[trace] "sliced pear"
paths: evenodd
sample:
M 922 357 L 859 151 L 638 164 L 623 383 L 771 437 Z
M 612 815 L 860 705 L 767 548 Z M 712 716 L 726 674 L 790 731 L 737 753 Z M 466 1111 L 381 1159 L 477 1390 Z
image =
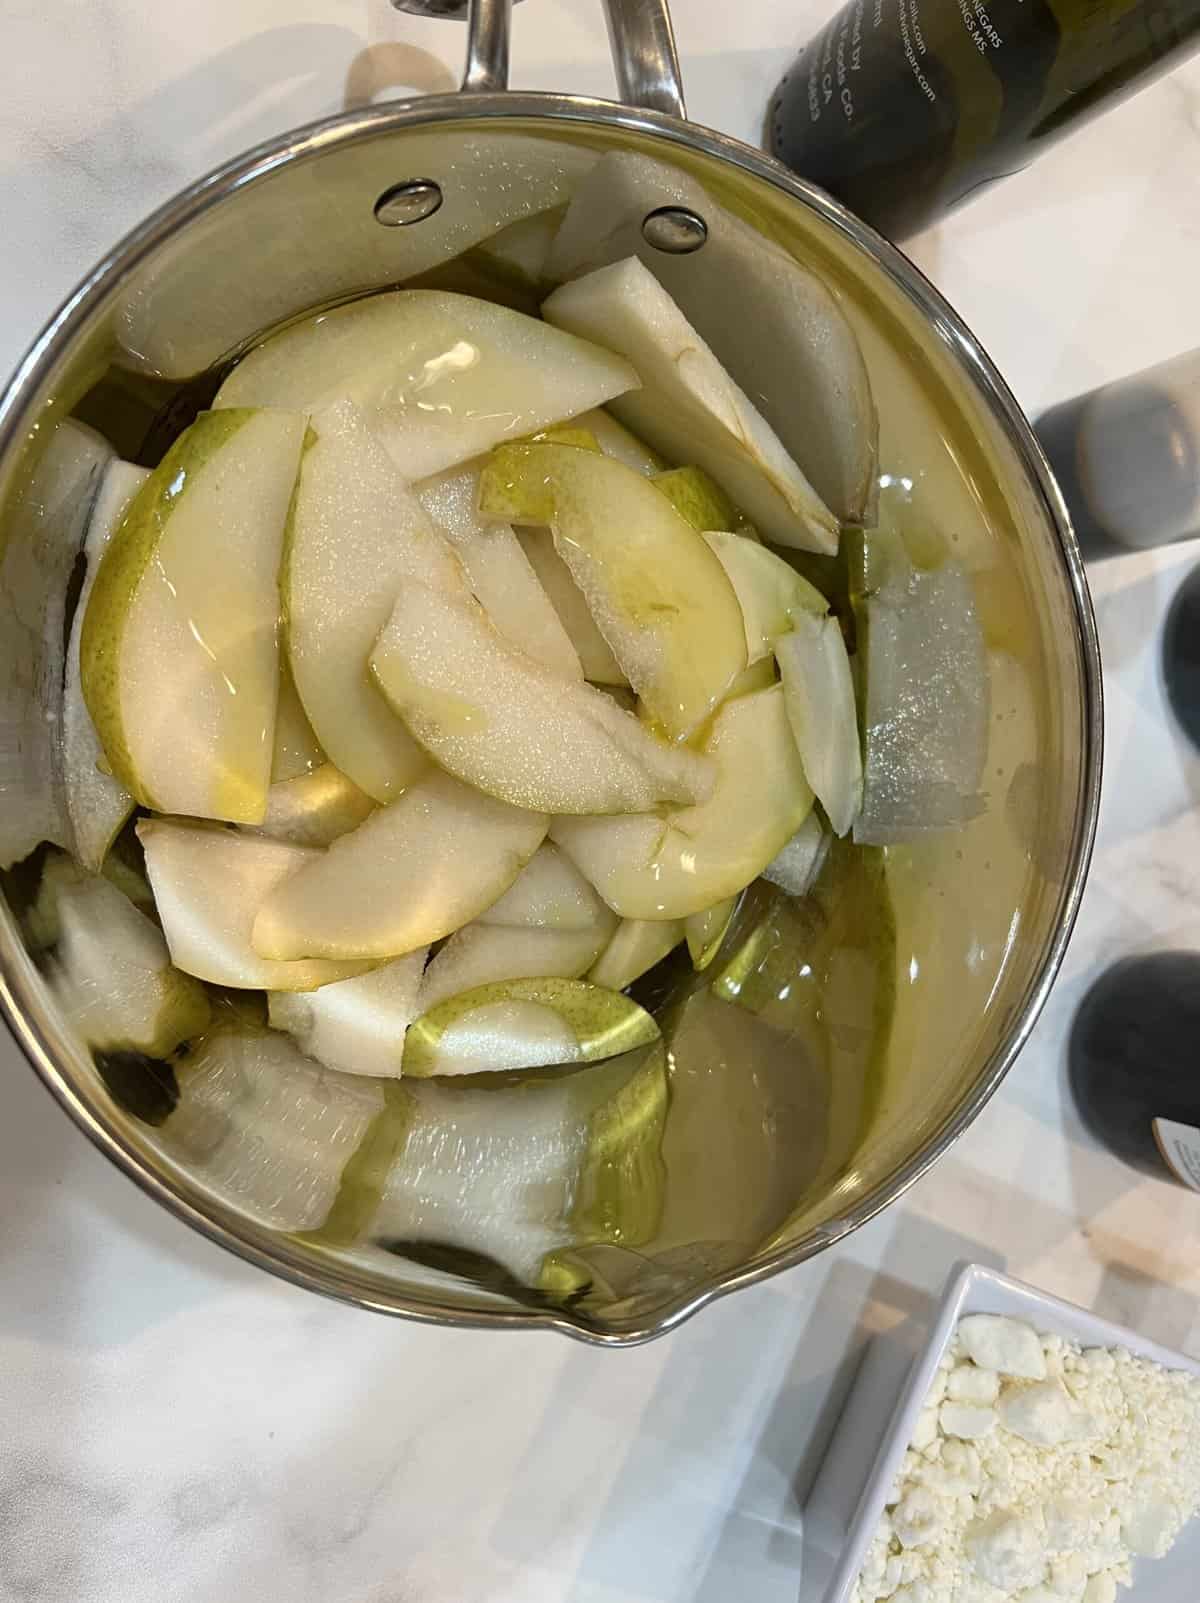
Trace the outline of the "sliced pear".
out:
M 113 328 L 130 362 L 140 370 L 183 379 L 205 371 L 239 345 L 313 307 L 362 293 L 363 285 L 405 282 L 451 261 L 514 222 L 567 201 L 573 185 L 595 161 L 594 153 L 552 137 L 464 124 L 461 132 L 441 126 L 406 130 L 403 141 L 406 174 L 434 174 L 444 187 L 438 211 L 410 227 L 380 227 L 372 213 L 373 201 L 398 179 L 394 151 L 374 142 L 357 146 L 353 189 L 335 194 L 325 181 L 296 185 L 275 173 L 229 197 L 230 204 L 204 218 L 205 248 L 193 254 L 179 240 L 154 251 L 122 288 Z
M 85 574 L 75 611 L 67 653 L 62 712 L 62 772 L 74 854 L 85 868 L 98 873 L 112 842 L 133 809 L 134 801 L 126 788 L 108 772 L 102 746 L 84 700 L 80 666 L 80 645 L 84 618 L 101 559 L 128 506 L 149 475 L 148 471 L 121 460 L 107 466 L 88 524 L 84 544 Z
M 376 1239 L 420 1262 L 434 1249 L 438 1265 L 454 1269 L 456 1248 L 468 1259 L 461 1272 L 480 1274 L 485 1264 L 500 1281 L 507 1275 L 534 1287 L 542 1284 L 548 1257 L 557 1250 L 602 1242 L 633 1248 L 652 1240 L 662 1214 L 666 1177 L 661 1152 L 668 1097 L 665 1050 L 660 1039 L 641 1051 L 568 1073 L 526 1078 L 522 1083 L 496 1087 L 450 1081 L 404 1081 L 387 1089 L 391 1105 L 363 1162 L 346 1165 L 346 1178 L 321 1239 Z
M 456 932 L 432 959 L 422 981 L 418 1012 L 427 1012 L 445 999 L 496 981 L 547 978 L 578 978 L 586 972 L 606 944 L 617 920 L 606 907 L 601 917 L 589 929 L 573 930 L 539 927 L 516 928 L 495 926 L 476 922 Z
M 670 165 L 636 153 L 613 152 L 602 157 L 577 187 L 550 256 L 549 275 L 556 282 L 636 254 L 667 290 L 737 383 L 748 393 L 831 511 L 842 521 L 870 523 L 875 493 L 877 425 L 867 368 L 854 332 L 836 297 L 819 277 L 758 231 L 719 205 L 701 184 Z M 641 233 L 646 214 L 664 206 L 686 207 L 704 217 L 708 233 L 702 250 L 678 257 L 658 250 Z
M 464 591 L 466 581 L 460 562 L 406 484 L 356 408 L 346 401 L 319 416 L 301 466 L 280 577 L 289 661 L 295 684 L 315 734 L 334 765 L 377 801 L 391 801 L 426 767 L 426 758 L 370 680 L 365 663 L 401 586 L 411 580 Z
M 596 622 L 630 682 L 652 714 L 672 736 L 687 738 L 710 713 L 746 663 L 745 632 L 736 596 L 713 552 L 649 481 L 612 458 L 553 444 L 506 446 L 492 456 L 481 477 L 481 507 L 487 508 L 491 475 L 549 501 L 556 548 L 583 593 Z
M 483 912 L 509 887 L 545 837 L 548 821 L 545 815 L 514 808 L 462 785 L 448 775 L 431 769 L 395 802 L 374 812 L 360 827 L 336 841 L 323 853 L 309 855 L 296 873 L 276 884 L 260 898 L 252 936 L 255 950 L 271 960 L 292 960 L 310 955 L 325 958 L 380 958 L 404 955 L 451 933 Z
M 398 1077 L 401 1073 L 406 1029 L 421 1010 L 417 1000 L 428 949 L 422 948 L 358 977 L 327 985 L 312 993 L 272 992 L 268 998 L 270 1025 L 290 1034 L 304 1052 L 327 1067 L 343 1073 L 376 1077 Z
M 299 845 L 317 847 L 325 846 L 359 826 L 374 810 L 377 803 L 331 764 L 327 763 L 314 771 L 273 785 L 269 789 L 266 815 L 261 825 L 248 827 L 251 832 Z
M 235 410 L 202 414 L 177 441 L 135 497 L 101 560 L 83 623 L 80 651 L 81 678 L 87 705 L 115 777 L 145 807 L 249 824 L 262 821 L 270 776 L 278 687 L 278 596 L 276 581 L 284 530 L 305 431 L 304 418 L 292 412 Z
M 735 383 L 657 279 L 634 257 L 564 285 L 543 304 L 543 316 L 553 324 L 589 338 L 604 338 L 610 348 L 630 359 L 642 384 L 611 404 L 618 418 L 673 461 L 692 461 L 704 468 L 773 542 L 830 552 L 837 548 L 838 523 L 746 393 Z
M 410 481 L 423 479 L 485 452 L 500 440 L 524 435 L 599 405 L 638 385 L 637 373 L 621 356 L 507 307 L 468 296 L 433 290 L 408 290 L 372 296 L 298 322 L 265 342 L 241 361 L 219 391 L 215 406 L 282 406 L 315 415 L 345 397 L 363 409 L 401 473 Z
M 145 818 L 137 825 L 158 914 L 175 967 L 211 983 L 236 988 L 279 990 L 310 990 L 364 972 L 371 964 L 321 961 L 287 962 L 266 961 L 253 950 L 250 936 L 260 905 L 280 886 L 323 855 L 317 851 L 239 832 L 178 821 Z
M 326 763 L 326 758 L 313 732 L 295 686 L 285 655 L 281 657 L 279 692 L 271 773 L 272 786 L 309 774 Z
M 25 857 L 43 840 L 67 847 L 73 845 L 61 769 L 60 722 L 67 632 L 65 611 L 70 578 L 105 469 L 114 456 L 111 446 L 93 430 L 65 418 L 55 422 L 44 420 L 28 438 L 6 494 L 3 535 L 0 539 L 0 727 L 10 760 L 4 765 L 4 806 L 0 810 L 0 867 L 6 868 Z
M 782 678 L 789 720 L 809 783 L 827 815 L 836 834 L 846 835 L 861 809 L 863 780 L 861 750 L 853 681 L 840 625 L 835 618 L 796 612 L 790 632 L 775 639 L 774 650 Z
M 775 638 L 791 629 L 793 616 L 802 614 L 823 617 L 829 612 L 828 603 L 818 590 L 772 551 L 735 533 L 707 531 L 703 537 L 719 560 L 736 594 L 743 616 L 750 665 L 771 655 Z
M 617 1056 L 657 1040 L 660 1031 L 653 1017 L 626 996 L 580 980 L 536 978 L 491 983 L 442 1001 L 412 1024 L 406 1046 L 405 1073 L 422 1078 L 589 1062 Z
M 544 666 L 567 677 L 577 679 L 584 677 L 578 654 L 511 527 L 482 519 L 478 512 L 479 466 L 471 464 L 423 482 L 415 488 L 420 502 L 445 535 L 463 563 L 471 589 L 502 636 Z
M 752 663 L 733 681 L 727 693 L 726 700 L 767 688 L 777 682 L 776 668 L 773 656 L 767 656 Z
M 760 873 L 799 826 L 811 808 L 812 797 L 787 719 L 781 684 L 725 703 L 714 719 L 703 749 L 718 765 L 717 787 L 708 802 L 662 816 L 644 815 L 621 818 L 556 818 L 550 834 L 618 915 L 635 919 L 685 919 L 740 891 Z
M 832 838 L 814 809 L 805 820 L 796 833 L 763 870 L 762 877 L 794 897 L 801 897 L 807 894 L 818 877 L 827 856 Z
M 595 409 L 579 415 L 574 420 L 575 426 L 587 430 L 593 437 L 602 452 L 647 477 L 665 472 L 669 466 L 667 460 L 651 448 L 604 409 Z
M 684 922 L 675 920 L 647 920 L 621 919 L 608 944 L 586 976 L 594 983 L 615 990 L 623 990 L 669 954 L 685 937 Z
M 533 571 L 538 579 L 577 655 L 586 679 L 597 684 L 625 687 L 628 682 L 609 645 L 599 631 L 586 600 L 554 546 L 553 537 L 547 527 L 516 529 L 516 536 Z
M 161 930 L 105 878 L 88 876 L 62 889 L 57 901 L 58 937 L 51 963 L 51 985 L 61 1006 L 88 1045 L 101 1050 L 125 1049 L 157 1058 L 168 1057 L 182 1042 L 201 1034 L 208 1025 L 211 1010 L 207 994 L 198 981 L 174 968 Z
M 862 599 L 856 600 L 861 655 L 865 655 L 863 805 L 853 830 L 856 843 L 889 846 L 968 822 L 983 810 L 981 790 L 988 740 L 990 673 L 972 577 L 952 563 L 931 571 L 914 569 L 901 536 L 883 528 L 863 537 Z
M 721 947 L 733 919 L 737 904 L 737 896 L 730 897 L 699 913 L 691 915 L 685 922 L 685 934 L 694 969 L 699 973 L 707 968 Z
M 654 475 L 652 481 L 656 489 L 665 495 L 679 514 L 696 530 L 734 530 L 740 520 L 736 507 L 716 482 L 701 468 L 690 466 L 671 470 Z
M 536 289 L 544 288 L 547 284 L 546 266 L 553 241 L 565 213 L 565 207 L 560 205 L 518 220 L 481 242 L 476 250 L 487 262 L 516 283 Z
M 705 796 L 712 782 L 711 766 L 695 753 L 659 741 L 600 691 L 552 673 L 503 641 L 474 599 L 451 596 L 414 583 L 405 586 L 371 657 L 371 667 L 385 695 L 418 740 L 443 768 L 488 794 L 539 812 L 602 813 L 640 811 L 662 801 Z
M 176 1068 L 181 1100 L 155 1138 L 163 1151 L 236 1210 L 275 1230 L 310 1230 L 323 1224 L 339 1193 L 344 1172 L 384 1108 L 383 1087 L 368 1080 L 333 1073 L 304 1055 L 287 1035 L 277 1030 L 223 1028 L 207 1036 Z
M 611 925 L 609 912 L 594 890 L 570 860 L 550 842 L 544 842 L 508 890 L 479 916 L 479 923 L 512 928 L 545 928 L 561 932 L 580 933 Z

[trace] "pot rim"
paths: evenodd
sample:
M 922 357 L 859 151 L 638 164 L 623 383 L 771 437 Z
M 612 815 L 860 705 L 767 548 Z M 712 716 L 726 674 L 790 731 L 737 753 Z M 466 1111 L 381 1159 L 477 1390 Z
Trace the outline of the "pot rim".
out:
M 958 1139 L 988 1102 L 1028 1038 L 1056 977 L 1078 913 L 1098 823 L 1103 737 L 1103 691 L 1097 630 L 1080 554 L 1065 503 L 1029 422 L 982 346 L 933 285 L 898 249 L 818 187 L 798 177 L 767 154 L 732 137 L 660 112 L 590 97 L 538 92 L 496 91 L 414 97 L 323 118 L 268 140 L 197 179 L 120 240 L 79 284 L 37 336 L 0 395 L 0 465 L 18 447 L 45 395 L 46 379 L 107 296 L 172 235 L 239 190 L 254 186 L 282 165 L 312 161 L 327 151 L 414 126 L 526 119 L 555 123 L 598 124 L 696 150 L 747 171 L 806 207 L 872 259 L 909 300 L 968 375 L 1020 461 L 1055 532 L 1079 631 L 1083 676 L 1081 791 L 1054 934 L 1035 974 L 971 1091 L 900 1169 L 865 1195 L 837 1223 L 813 1229 L 803 1240 L 694 1287 L 651 1322 L 597 1326 L 557 1309 L 467 1311 L 442 1302 L 387 1295 L 375 1278 L 331 1260 L 327 1268 L 299 1255 L 285 1236 L 252 1224 L 227 1208 L 151 1171 L 104 1110 L 88 1102 L 61 1066 L 82 1056 L 55 1016 L 7 906 L 0 900 L 0 1003 L 14 1036 L 36 1073 L 85 1135 L 146 1193 L 200 1233 L 243 1259 L 291 1283 L 355 1306 L 436 1325 L 496 1329 L 551 1329 L 595 1346 L 634 1346 L 672 1330 L 714 1300 L 805 1261 L 863 1225 L 912 1186 Z

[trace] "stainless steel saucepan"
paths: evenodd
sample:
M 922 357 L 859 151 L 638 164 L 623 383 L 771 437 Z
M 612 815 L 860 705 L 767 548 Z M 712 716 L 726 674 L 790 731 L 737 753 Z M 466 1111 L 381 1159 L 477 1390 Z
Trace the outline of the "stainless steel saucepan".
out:
M 462 93 L 404 100 L 332 117 L 269 141 L 192 185 L 109 252 L 38 336 L 0 399 L 0 860 L 8 864 L 0 913 L 0 994 L 11 1030 L 50 1091 L 88 1136 L 150 1195 L 215 1241 L 292 1282 L 370 1309 L 451 1325 L 551 1328 L 598 1343 L 629 1344 L 667 1330 L 714 1298 L 809 1258 L 875 1215 L 945 1152 L 983 1107 L 1025 1041 L 1053 980 L 1079 903 L 1098 810 L 1102 688 L 1096 636 L 1078 553 L 1061 498 L 1024 416 L 969 330 L 906 258 L 830 198 L 750 146 L 688 122 L 664 0 L 607 0 L 620 102 L 507 90 L 509 0 L 474 0 Z M 438 273 L 499 227 L 563 204 L 598 159 L 613 151 L 640 152 L 702 187 L 714 212 L 733 214 L 820 275 L 857 332 L 878 410 L 883 494 L 912 524 L 936 524 L 975 580 L 991 667 L 992 744 L 985 813 L 966 828 L 893 853 L 896 970 L 869 980 L 888 1001 L 887 1044 L 860 1085 L 863 975 L 849 964 L 837 1008 L 827 997 L 820 1052 L 735 1005 L 708 1009 L 673 1040 L 673 1099 L 665 1142 L 667 1218 L 656 1241 L 596 1249 L 591 1289 L 534 1293 L 513 1268 L 495 1220 L 523 1202 L 506 1174 L 484 1252 L 385 1240 L 370 1228 L 369 1196 L 358 1198 L 359 1228 L 320 1229 L 330 1203 L 312 1141 L 336 1124 L 329 1081 L 228 1090 L 201 1117 L 189 1115 L 186 1083 L 148 1106 L 94 1061 L 59 1009 L 31 931 L 42 842 L 72 843 L 60 786 L 63 635 L 79 582 L 78 545 L 98 476 L 112 451 L 148 462 L 206 398 L 229 355 L 300 312 Z M 706 219 L 672 206 L 644 232 L 655 248 L 701 262 Z M 724 307 L 723 314 L 760 319 L 761 308 Z

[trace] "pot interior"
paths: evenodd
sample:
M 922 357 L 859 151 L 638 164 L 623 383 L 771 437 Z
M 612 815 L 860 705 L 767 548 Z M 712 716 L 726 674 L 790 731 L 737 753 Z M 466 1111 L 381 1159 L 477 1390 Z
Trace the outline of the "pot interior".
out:
M 653 1333 L 721 1284 L 811 1255 L 891 1199 L 976 1111 L 1002 1074 L 1046 987 L 1072 914 L 1095 815 L 1097 686 L 1087 601 L 1031 441 L 960 328 L 913 272 L 819 196 L 803 197 L 681 135 L 667 119 L 629 115 L 622 127 L 599 110 L 544 96 L 545 116 L 498 116 L 500 97 L 483 97 L 472 119 L 451 98 L 330 125 L 299 139 L 291 162 L 260 152 L 150 223 L 94 282 L 8 397 L 0 537 L 0 640 L 4 641 L 0 813 L 8 1003 L 23 1044 L 76 1119 L 153 1193 L 236 1250 L 309 1285 L 388 1310 L 485 1322 L 543 1322 L 616 1342 Z M 57 1008 L 33 925 L 46 841 L 69 847 L 55 746 L 63 640 L 79 581 L 78 542 L 103 461 L 111 451 L 148 467 L 209 398 L 231 355 L 301 313 L 404 282 L 467 289 L 532 309 L 537 299 L 475 248 L 485 229 L 564 202 L 601 153 L 637 149 L 694 177 L 713 198 L 817 272 L 839 300 L 861 343 L 878 414 L 881 518 L 904 531 L 919 561 L 956 563 L 972 577 L 987 653 L 991 701 L 983 810 L 964 827 L 878 853 L 870 872 L 841 864 L 822 896 L 794 904 L 757 890 L 745 899 L 713 969 L 694 976 L 684 954 L 649 986 L 670 1047 L 670 1103 L 663 1132 L 664 1204 L 652 1237 L 632 1247 L 610 1242 L 572 1253 L 561 1291 L 530 1285 L 529 1253 L 541 1251 L 536 1197 L 521 1196 L 521 1170 L 498 1167 L 481 1247 L 455 1237 L 444 1212 L 386 1216 L 387 1163 L 366 1162 L 363 1150 L 387 1151 L 387 1099 L 360 1104 L 336 1074 L 224 1088 L 197 1106 L 182 1071 L 97 1062 Z M 441 201 L 424 219 L 392 227 L 375 216 L 428 207 L 433 184 Z

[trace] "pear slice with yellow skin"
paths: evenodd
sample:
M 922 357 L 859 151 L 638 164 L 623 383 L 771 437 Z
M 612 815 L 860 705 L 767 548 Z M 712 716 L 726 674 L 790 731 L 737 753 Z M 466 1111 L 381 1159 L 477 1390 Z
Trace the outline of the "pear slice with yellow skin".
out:
M 545 837 L 548 821 L 546 815 L 511 807 L 431 768 L 393 803 L 374 812 L 362 825 L 334 842 L 325 852 L 311 854 L 291 877 L 279 882 L 261 898 L 253 928 L 253 946 L 263 957 L 277 960 L 383 958 L 403 955 L 444 937 L 479 915 L 509 887 Z
M 580 980 L 537 978 L 491 983 L 444 1000 L 412 1024 L 406 1043 L 404 1072 L 415 1079 L 586 1062 L 614 1057 L 657 1040 L 660 1030 L 652 1016 L 626 996 Z
M 150 473 L 122 460 L 108 464 L 87 527 L 84 546 L 86 570 L 76 609 L 67 652 L 62 711 L 62 774 L 74 855 L 90 872 L 99 872 L 111 844 L 135 805 L 127 789 L 108 772 L 101 744 L 85 702 L 81 680 L 80 655 L 83 622 L 100 562 L 130 503 Z
M 85 615 L 80 646 L 81 680 L 89 711 L 114 775 L 138 802 L 155 810 L 244 823 L 261 822 L 269 784 L 278 691 L 278 596 L 275 578 L 306 425 L 298 413 L 238 410 L 203 413 L 174 444 L 131 503 L 100 564 Z
M 390 619 L 371 656 L 371 669 L 388 699 L 414 735 L 441 766 L 465 782 L 512 805 L 549 813 L 609 813 L 641 811 L 666 800 L 695 799 L 707 794 L 713 778 L 711 767 L 699 754 L 658 739 L 599 690 L 550 672 L 503 641 L 473 598 L 452 596 L 411 582 L 401 590 Z
M 251 933 L 258 910 L 276 889 L 323 855 L 320 851 L 231 830 L 177 820 L 144 819 L 137 825 L 158 915 L 175 967 L 210 983 L 235 988 L 306 991 L 362 973 L 373 963 L 316 961 L 278 962 L 264 960 L 251 946 Z
M 313 316 L 282 330 L 244 358 L 221 387 L 215 405 L 284 407 L 314 414 L 345 398 L 364 412 L 404 478 L 418 481 L 484 453 L 500 440 L 523 436 L 594 407 L 639 384 L 634 367 L 608 349 L 499 304 L 445 291 L 418 289 L 374 295 Z
M 691 465 L 653 475 L 652 482 L 691 526 L 699 531 L 712 530 L 733 530 L 741 519 L 734 504 L 721 488 L 703 469 Z
M 390 802 L 425 769 L 427 760 L 366 673 L 366 660 L 399 591 L 409 580 L 466 592 L 463 566 L 380 445 L 362 413 L 347 401 L 319 415 L 300 469 L 280 577 L 288 659 L 295 685 L 317 740 L 335 767 L 378 802 Z
M 610 457 L 550 443 L 505 446 L 491 456 L 481 475 L 480 504 L 485 513 L 494 504 L 493 491 L 506 498 L 529 494 L 531 517 L 551 524 L 557 550 L 583 594 L 598 627 L 631 684 L 658 723 L 674 738 L 688 738 L 710 714 L 746 663 L 745 630 L 737 599 L 719 561 L 698 534 L 649 480 Z
M 623 990 L 665 957 L 685 938 L 684 921 L 621 919 L 611 939 L 586 976 L 594 983 L 615 990 Z
M 617 914 L 632 919 L 685 919 L 742 890 L 763 870 L 810 812 L 813 798 L 788 722 L 782 684 L 728 701 L 714 717 L 703 749 L 717 765 L 717 787 L 707 802 L 689 808 L 618 818 L 556 818 L 550 831 L 553 838 Z

